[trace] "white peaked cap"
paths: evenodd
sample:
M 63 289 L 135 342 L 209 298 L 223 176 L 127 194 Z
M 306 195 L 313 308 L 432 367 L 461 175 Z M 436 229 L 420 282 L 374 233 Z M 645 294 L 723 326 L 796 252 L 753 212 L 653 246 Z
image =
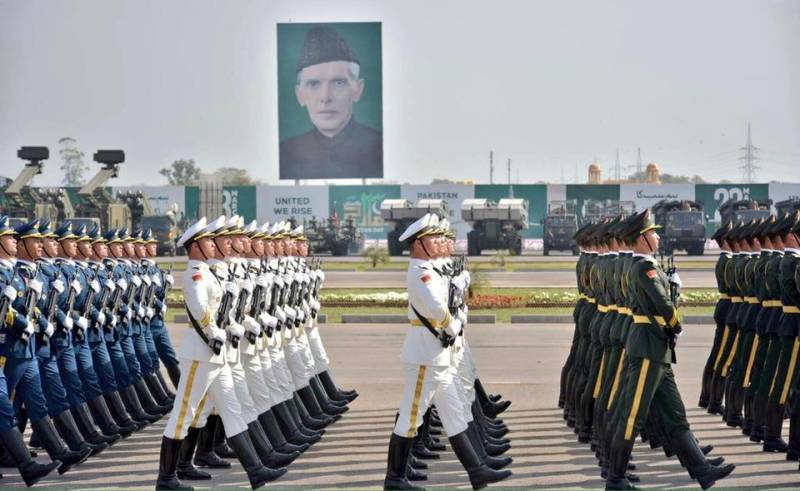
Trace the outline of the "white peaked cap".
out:
M 207 236 L 208 234 L 205 230 L 207 227 L 207 222 L 206 217 L 202 217 L 190 226 L 186 230 L 177 242 L 176 246 L 181 247 L 189 241 L 200 237 L 201 236 Z

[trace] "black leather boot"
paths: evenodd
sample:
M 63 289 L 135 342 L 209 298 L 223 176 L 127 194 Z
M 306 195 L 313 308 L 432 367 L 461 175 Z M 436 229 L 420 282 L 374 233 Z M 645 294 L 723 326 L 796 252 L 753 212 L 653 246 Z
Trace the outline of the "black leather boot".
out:
M 496 470 L 492 469 L 480 459 L 472 445 L 466 430 L 448 438 L 455 453 L 462 465 L 468 473 L 473 489 L 481 489 L 488 484 L 501 481 L 511 476 L 512 472 L 508 470 Z
M 174 399 L 170 398 L 165 391 L 155 373 L 150 373 L 152 374 L 143 375 L 143 381 L 156 403 L 161 406 L 172 407 Z
M 481 460 L 491 468 L 497 470 L 501 469 L 510 465 L 514 460 L 510 457 L 493 457 L 487 454 L 483 442 L 482 442 L 474 421 L 468 422 L 467 434 L 473 447 Z
M 192 462 L 201 429 L 199 428 L 189 427 L 186 438 L 183 439 L 178 453 L 177 478 L 184 480 L 209 480 L 213 477 L 207 472 L 197 469 Z
M 152 414 L 144 410 L 138 396 L 135 388 L 132 384 L 120 391 L 126 409 L 133 419 L 137 421 L 143 421 L 149 423 L 153 423 L 157 421 L 161 418 L 161 415 Z
M 161 405 L 156 402 L 147 385 L 143 379 L 141 379 L 134 382 L 133 386 L 136 393 L 143 408 L 147 413 L 162 416 L 171 411 L 171 405 Z
M 133 421 L 129 421 L 129 425 L 121 426 L 116 423 L 103 396 L 99 396 L 94 399 L 88 401 L 88 406 L 93 417 L 102 432 L 107 435 L 119 434 L 121 438 L 125 438 L 134 432 L 137 428 Z
M 236 454 L 226 441 L 226 435 L 223 423 L 219 415 L 215 415 L 214 418 L 216 420 L 215 429 L 213 436 L 214 452 L 219 456 L 223 458 L 235 458 Z
M 82 464 L 91 454 L 92 450 L 88 448 L 83 448 L 79 450 L 71 450 L 63 444 L 59 437 L 51 419 L 47 417 L 36 421 L 31 421 L 31 426 L 39 435 L 41 441 L 51 460 L 61 462 L 57 469 L 59 474 L 63 474 L 70 470 L 71 466 Z
M 256 453 L 253 444 L 249 438 L 248 431 L 244 431 L 233 436 L 227 438 L 229 445 L 235 452 L 241 464 L 247 473 L 252 489 L 256 489 L 261 487 L 268 482 L 276 480 L 288 471 L 284 468 L 273 469 L 264 466 Z
M 336 402 L 329 399 L 327 394 L 319 381 L 314 377 L 309 378 L 309 385 L 315 397 L 326 414 L 341 414 L 345 412 L 349 409 L 347 406 L 347 401 Z
M 426 474 L 415 469 L 410 465 L 406 465 L 406 477 L 408 481 L 424 481 L 428 479 L 427 474 Z
M 428 464 L 425 462 L 413 456 L 413 454 L 409 454 L 408 461 L 408 465 L 414 468 L 415 469 L 421 470 L 428 469 Z
M 135 431 L 141 430 L 149 424 L 149 421 L 136 419 L 129 413 L 121 396 L 118 391 L 108 393 L 104 394 L 104 398 L 111 413 L 114 420 L 120 428 L 128 428 L 133 425 Z
M 86 441 L 93 444 L 97 444 L 104 443 L 110 446 L 120 440 L 121 436 L 117 433 L 107 434 L 101 434 L 97 429 L 94 421 L 92 417 L 87 404 L 85 403 L 71 409 L 71 411 L 81 433 Z
M 344 399 L 351 403 L 360 394 L 355 390 L 344 391 L 338 388 L 330 375 L 329 371 L 324 371 L 318 375 L 319 379 L 329 396 L 340 399 Z
M 619 438 L 612 438 L 609 446 L 608 467 L 608 473 L 605 490 L 617 490 L 621 491 L 637 489 L 630 482 L 627 477 L 628 464 L 633 447 L 633 440 L 623 440 Z
M 307 442 L 300 445 L 291 444 L 286 438 L 272 411 L 269 410 L 259 416 L 258 419 L 272 446 L 278 451 L 282 453 L 303 452 L 310 446 Z
M 179 366 L 176 365 L 172 366 L 166 366 L 167 369 L 167 373 L 174 388 L 178 389 L 177 388 L 179 384 L 181 372 Z
M 108 444 L 103 443 L 93 444 L 84 440 L 70 411 L 66 410 L 54 417 L 53 422 L 60 435 L 70 449 L 77 450 L 89 448 L 92 456 L 97 455 L 107 448 Z
M 690 431 L 683 431 L 674 436 L 674 442 L 677 452 L 682 455 L 682 460 L 704 490 L 712 487 L 717 481 L 726 477 L 735 469 L 735 465 L 731 464 L 724 464 L 720 466 L 711 466 L 706 459 L 696 440 Z
M 281 403 L 274 406 L 271 410 L 288 442 L 298 445 L 306 444 L 310 445 L 317 442 L 321 437 L 321 433 L 316 432 L 305 434 L 300 430 L 296 421 L 285 404 Z M 311 432 L 314 430 L 307 430 Z
M 399 436 L 392 433 L 390 438 L 388 454 L 388 460 L 387 471 L 384 482 L 384 490 L 421 490 L 421 488 L 412 485 L 407 478 L 407 473 L 408 461 L 412 445 L 412 439 Z
M 248 424 L 248 431 L 249 437 L 254 447 L 264 466 L 272 468 L 279 468 L 288 465 L 292 462 L 301 454 L 298 450 L 290 453 L 283 453 L 275 450 L 269 441 L 261 425 L 257 420 Z
M 784 412 L 785 409 L 783 405 L 778 405 L 770 403 L 767 406 L 765 416 L 765 433 L 763 447 L 763 452 L 772 452 L 783 453 L 787 451 L 788 447 L 786 443 L 781 437 Z
M 342 417 L 339 415 L 331 416 L 323 414 L 316 416 L 312 415 L 297 391 L 293 395 L 294 406 L 298 412 L 304 425 L 314 430 L 321 429 L 331 424 Z M 318 408 L 321 412 L 321 408 Z
M 167 396 L 173 403 L 176 398 L 176 394 L 174 393 L 165 379 L 162 371 L 159 369 L 155 371 L 156 377 L 161 385 L 162 389 Z
M 194 465 L 200 467 L 224 469 L 230 468 L 231 464 L 222 458 L 214 452 L 214 438 L 217 424 L 220 424 L 218 416 L 214 415 L 208 417 L 206 425 L 200 431 L 198 436 L 197 447 L 194 459 Z
M 18 469 L 22 478 L 28 487 L 32 486 L 55 469 L 61 465 L 61 461 L 55 460 L 47 464 L 40 464 L 32 459 L 29 451 L 25 445 L 22 435 L 16 427 L 15 427 L 3 433 L 0 433 L 0 440 L 8 455 Z
M 412 438 L 412 454 L 419 459 L 426 460 L 437 460 L 441 458 L 439 454 L 430 450 L 425 446 L 423 441 L 421 432 L 419 432 Z
M 159 464 L 159 469 L 157 481 L 155 487 L 156 491 L 193 491 L 193 487 L 183 485 L 176 475 L 179 453 L 183 441 L 166 437 L 162 437 Z
M 329 416 L 328 417 L 339 415 L 347 411 L 347 407 L 341 407 L 328 406 L 323 408 L 320 401 L 317 398 L 311 386 L 310 385 L 300 389 L 297 391 L 303 403 L 310 414 L 315 417 Z

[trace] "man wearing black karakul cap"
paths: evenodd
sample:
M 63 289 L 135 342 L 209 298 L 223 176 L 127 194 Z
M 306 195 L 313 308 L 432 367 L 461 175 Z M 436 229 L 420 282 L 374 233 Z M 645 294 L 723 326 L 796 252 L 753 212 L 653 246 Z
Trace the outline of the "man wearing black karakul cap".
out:
M 325 178 L 353 178 L 382 177 L 382 136 L 380 132 L 356 122 L 353 115 L 353 104 L 359 102 L 364 90 L 364 80 L 360 78 L 360 62 L 345 40 L 332 27 L 322 25 L 312 28 L 307 34 L 297 66 L 297 84 L 294 92 L 300 105 L 306 109 L 315 128 L 309 132 L 283 141 L 280 146 L 280 179 Z

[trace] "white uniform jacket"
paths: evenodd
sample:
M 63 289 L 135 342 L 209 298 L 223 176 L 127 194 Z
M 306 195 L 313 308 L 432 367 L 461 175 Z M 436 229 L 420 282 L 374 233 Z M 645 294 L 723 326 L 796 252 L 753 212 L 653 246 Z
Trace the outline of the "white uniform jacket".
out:
M 184 300 L 187 310 L 210 339 L 212 330 L 217 330 L 216 318 L 222 296 L 223 290 L 220 284 L 205 262 L 189 259 L 186 272 L 183 276 L 183 286 Z M 220 365 L 226 363 L 225 350 L 223 349 L 219 355 L 215 354 L 211 348 L 190 325 L 190 332 L 186 333 L 178 350 L 178 357 L 185 359 L 211 363 Z
M 451 336 L 457 336 L 461 329 L 460 321 L 452 318 L 449 312 L 447 303 L 448 297 L 448 285 L 446 279 L 438 274 L 429 261 L 411 258 L 407 274 L 408 296 L 409 305 L 408 314 L 410 325 L 407 330 L 401 356 L 403 363 L 436 366 L 449 366 L 451 362 L 451 350 L 443 347 L 439 339 L 430 333 L 419 320 L 413 310 L 412 306 L 437 329 L 446 329 Z

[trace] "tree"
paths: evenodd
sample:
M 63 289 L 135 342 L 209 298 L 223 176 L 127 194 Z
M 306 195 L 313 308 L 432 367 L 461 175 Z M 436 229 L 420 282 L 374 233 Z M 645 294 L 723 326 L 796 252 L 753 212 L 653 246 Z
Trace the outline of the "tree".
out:
M 172 163 L 170 167 L 162 168 L 158 173 L 168 179 L 170 185 L 179 185 L 184 186 L 197 184 L 200 177 L 200 170 L 193 159 L 178 159 Z
M 257 182 L 250 177 L 247 170 L 233 167 L 223 167 L 214 172 L 216 178 L 222 181 L 223 185 L 229 186 L 248 185 L 258 184 Z
M 59 151 L 62 162 L 60 169 L 63 173 L 62 184 L 66 186 L 82 186 L 85 182 L 84 173 L 89 170 L 88 166 L 83 162 L 84 153 L 78 149 L 74 138 L 68 137 L 63 137 L 57 141 L 61 147 Z

